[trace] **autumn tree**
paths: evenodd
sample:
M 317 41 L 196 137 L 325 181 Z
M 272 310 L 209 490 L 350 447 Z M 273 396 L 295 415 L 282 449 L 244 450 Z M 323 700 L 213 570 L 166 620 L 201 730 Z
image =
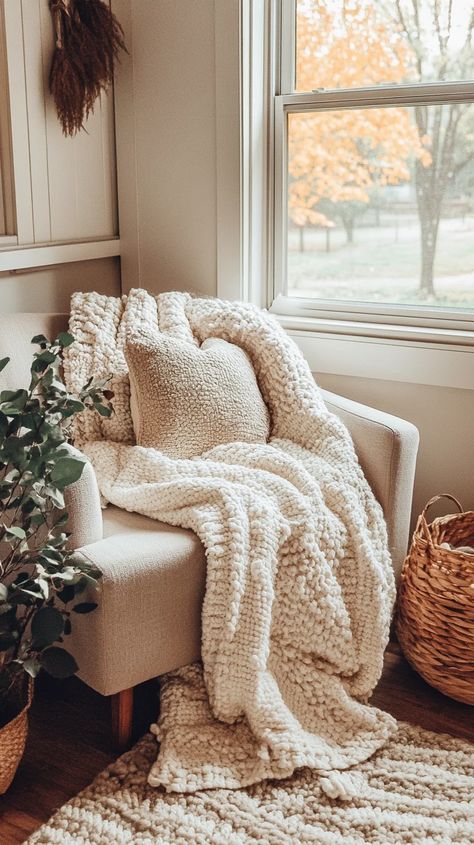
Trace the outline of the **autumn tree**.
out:
M 420 291 L 426 298 L 434 295 L 434 264 L 442 207 L 449 185 L 474 157 L 474 136 L 468 129 L 468 120 L 473 111 L 468 104 L 450 103 L 441 105 L 420 105 L 413 108 L 418 132 L 430 154 L 430 163 L 427 167 L 422 159 L 418 158 L 415 165 L 416 198 L 421 232 L 421 259 Z M 398 0 L 384 4 L 387 23 L 399 36 L 410 50 L 413 57 L 405 77 L 409 81 L 431 81 L 462 80 L 474 77 L 474 10 L 468 0 Z
M 349 241 L 352 235 L 353 217 L 382 187 L 414 179 L 421 238 L 420 292 L 424 298 L 434 296 L 433 273 L 442 207 L 450 188 L 474 158 L 473 107 L 462 103 L 447 103 L 443 105 L 418 105 L 412 108 L 372 109 L 319 113 L 315 115 L 294 115 L 290 135 L 289 218 L 297 225 L 330 225 L 329 209 L 341 216 Z M 474 8 L 467 0 L 298 0 L 297 88 L 306 91 L 321 88 L 359 87 L 390 83 L 460 80 L 474 78 Z
M 292 222 L 301 228 L 309 224 L 324 226 L 334 225 L 330 215 L 322 209 L 330 207 L 341 217 L 349 242 L 353 236 L 354 216 L 370 202 L 371 191 L 387 185 L 394 185 L 410 179 L 409 162 L 416 158 L 422 167 L 429 164 L 430 158 L 423 146 L 418 130 L 404 108 L 375 108 L 362 110 L 319 111 L 315 113 L 297 113 L 289 115 L 289 211 Z M 403 80 L 410 74 L 414 55 L 402 33 L 390 31 L 374 5 L 363 0 L 340 0 L 339 9 L 324 0 L 304 0 L 298 4 L 297 33 L 297 90 L 308 91 L 318 88 L 358 87 Z

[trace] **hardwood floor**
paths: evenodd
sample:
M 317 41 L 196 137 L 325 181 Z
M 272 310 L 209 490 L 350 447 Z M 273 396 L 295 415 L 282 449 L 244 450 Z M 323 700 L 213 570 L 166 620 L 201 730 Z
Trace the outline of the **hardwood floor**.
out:
M 61 684 L 44 679 L 37 691 L 31 713 L 29 738 L 24 758 L 9 792 L 0 799 L 0 845 L 19 845 L 62 804 L 88 784 L 96 774 L 117 756 L 111 746 L 110 729 L 110 701 L 98 695 L 74 678 Z M 416 723 L 429 730 L 448 733 L 474 742 L 474 708 L 450 700 L 429 687 L 409 667 L 396 644 L 390 644 L 386 654 L 383 676 L 372 700 L 374 704 L 390 712 L 398 719 Z M 137 695 L 135 735 L 139 735 L 156 716 L 156 687 L 152 682 L 139 689 Z
M 15 845 L 22 842 L 60 806 L 84 787 L 104 768 L 118 756 L 112 744 L 111 731 L 111 700 L 96 693 L 75 677 L 61 683 L 42 676 L 30 713 L 30 727 L 25 754 L 14 781 L 6 795 L 0 797 L 0 845 Z M 156 681 L 140 686 L 135 692 L 134 735 L 135 740 L 147 730 L 149 724 L 156 718 L 158 706 L 158 691 Z

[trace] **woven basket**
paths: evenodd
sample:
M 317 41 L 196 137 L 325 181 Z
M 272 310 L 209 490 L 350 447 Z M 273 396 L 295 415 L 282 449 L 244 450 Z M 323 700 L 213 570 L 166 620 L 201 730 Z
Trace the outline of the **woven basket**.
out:
M 24 751 L 28 730 L 28 711 L 31 705 L 33 694 L 33 682 L 30 677 L 27 683 L 20 684 L 16 696 L 18 706 L 22 708 L 14 718 L 0 729 L 0 795 L 5 793 L 13 780 Z
M 454 546 L 474 546 L 474 511 L 464 512 L 460 503 L 451 494 L 442 494 L 429 501 L 418 520 L 409 553 L 404 562 L 399 590 L 396 623 L 396 632 L 403 651 L 409 663 L 428 683 L 453 699 L 474 705 L 474 555 L 458 551 L 440 548 L 441 543 L 446 542 Z M 426 517 L 429 507 L 442 498 L 448 498 L 456 504 L 461 513 L 437 518 L 428 524 Z

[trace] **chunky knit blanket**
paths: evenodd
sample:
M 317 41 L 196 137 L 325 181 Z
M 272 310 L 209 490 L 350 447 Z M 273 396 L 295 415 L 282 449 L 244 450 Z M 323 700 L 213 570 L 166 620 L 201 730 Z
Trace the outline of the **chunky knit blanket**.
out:
M 328 411 L 300 350 L 268 313 L 248 305 L 167 292 L 155 298 L 139 289 L 120 299 L 89 293 L 73 296 L 70 328 L 77 340 L 69 349 L 64 367 L 69 388 L 75 390 L 90 377 L 112 373 L 115 413 L 109 420 L 85 414 L 76 431 L 77 441 L 94 464 L 103 498 L 114 505 L 196 532 L 207 551 L 207 583 L 202 615 L 202 663 L 173 672 L 163 679 L 161 716 L 154 730 L 160 742 L 160 753 L 149 774 L 149 783 L 180 793 L 218 787 L 237 788 L 269 778 L 285 778 L 302 766 L 319 771 L 321 787 L 332 797 L 348 798 L 357 788 L 346 769 L 369 758 L 397 729 L 392 717 L 366 704 L 380 675 L 394 597 L 394 585 L 383 516 L 358 463 L 349 434 L 339 419 Z M 128 330 L 167 333 L 196 345 L 216 335 L 241 346 L 248 352 L 271 417 L 271 437 L 267 444 L 229 443 L 191 460 L 173 460 L 158 451 L 134 445 L 129 405 L 129 383 L 123 349 Z

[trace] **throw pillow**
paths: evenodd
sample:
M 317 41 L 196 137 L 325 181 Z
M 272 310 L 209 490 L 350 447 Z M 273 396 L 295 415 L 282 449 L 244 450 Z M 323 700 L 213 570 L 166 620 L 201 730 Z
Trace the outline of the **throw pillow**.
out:
M 237 441 L 250 442 L 265 442 L 269 436 L 269 416 L 249 357 L 241 347 L 218 338 L 208 338 L 201 347 L 164 335 L 138 334 L 127 338 L 125 354 L 129 369 L 131 392 L 131 411 L 137 445 L 153 447 L 174 458 L 190 458 L 201 454 L 220 444 Z

